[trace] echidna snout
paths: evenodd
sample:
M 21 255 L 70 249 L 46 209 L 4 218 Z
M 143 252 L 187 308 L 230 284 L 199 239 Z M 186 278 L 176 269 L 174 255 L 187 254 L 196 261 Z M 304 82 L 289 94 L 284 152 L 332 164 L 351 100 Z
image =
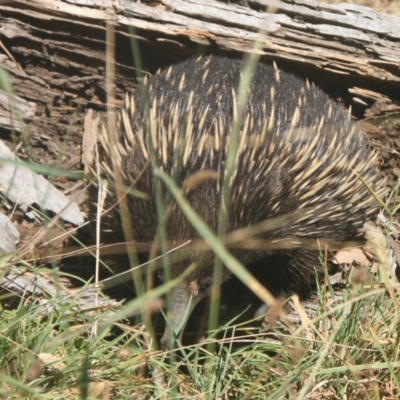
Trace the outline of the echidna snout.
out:
M 377 156 L 369 147 L 363 133 L 344 111 L 320 89 L 300 78 L 273 66 L 260 63 L 256 69 L 248 91 L 247 103 L 240 121 L 240 132 L 234 171 L 230 184 L 230 199 L 227 214 L 227 233 L 306 208 L 307 213 L 296 220 L 257 234 L 257 238 L 275 243 L 285 239 L 293 242 L 325 240 L 338 242 L 360 239 L 360 231 L 365 221 L 374 216 L 378 206 L 366 187 L 372 188 L 378 196 L 384 192 L 377 171 Z M 125 103 L 117 115 L 118 159 L 112 160 L 107 129 L 103 129 L 100 138 L 102 147 L 100 169 L 103 178 L 114 180 L 112 164 L 116 162 L 127 188 L 132 186 L 146 196 L 127 195 L 132 233 L 137 241 L 150 243 L 154 240 L 160 221 L 164 226 L 169 241 L 179 243 L 202 238 L 175 203 L 167 188 L 153 175 L 156 167 L 171 176 L 179 187 L 199 170 L 215 171 L 218 178 L 206 180 L 186 193 L 186 199 L 194 210 L 213 231 L 217 233 L 226 156 L 231 136 L 231 127 L 237 111 L 238 90 L 243 61 L 211 56 L 186 61 L 156 74 L 143 83 L 142 88 L 126 96 Z M 295 292 L 310 286 L 315 280 L 315 270 L 320 271 L 319 251 L 302 248 L 284 249 L 270 247 L 266 249 L 229 249 L 245 266 L 262 258 L 268 277 L 266 285 L 274 294 Z M 207 295 L 212 283 L 214 257 L 211 251 L 192 251 L 186 260 L 170 265 L 170 277 L 177 277 L 195 261 L 197 268 L 174 292 L 172 297 L 173 329 L 177 327 L 191 293 L 195 303 Z M 104 208 L 112 210 L 102 218 L 101 242 L 106 243 L 124 242 L 118 208 L 112 207 L 118 199 L 110 184 Z M 90 220 L 95 227 L 97 192 L 91 188 Z M 167 215 L 159 221 L 157 214 L 156 195 L 163 200 Z M 115 270 L 126 269 L 128 264 L 113 262 Z M 268 264 L 268 256 L 280 258 L 282 262 Z M 222 280 L 228 279 L 230 273 L 224 268 Z

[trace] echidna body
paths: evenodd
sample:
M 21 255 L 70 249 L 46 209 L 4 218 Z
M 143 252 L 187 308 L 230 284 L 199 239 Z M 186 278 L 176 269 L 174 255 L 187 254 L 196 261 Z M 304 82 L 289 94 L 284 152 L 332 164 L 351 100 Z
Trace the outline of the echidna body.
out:
M 311 240 L 346 241 L 360 239 L 360 228 L 377 210 L 377 204 L 366 186 L 380 194 L 382 190 L 377 171 L 377 156 L 368 146 L 363 133 L 344 111 L 320 89 L 291 74 L 261 63 L 257 66 L 247 92 L 247 104 L 241 117 L 237 114 L 238 89 L 244 64 L 239 60 L 211 56 L 180 63 L 156 74 L 146 81 L 141 89 L 127 96 L 123 108 L 118 111 L 117 132 L 102 131 L 100 138 L 103 149 L 100 167 L 103 177 L 114 181 L 112 162 L 116 163 L 122 174 L 124 184 L 145 193 L 146 197 L 127 196 L 131 227 L 136 241 L 151 243 L 155 238 L 159 221 L 157 217 L 154 170 L 159 169 L 170 175 L 180 188 L 198 171 L 215 171 L 216 178 L 202 180 L 184 193 L 191 206 L 213 231 L 217 232 L 227 151 L 235 118 L 240 118 L 239 142 L 236 154 L 234 171 L 230 183 L 230 196 L 227 224 L 228 233 L 274 218 L 305 210 L 299 218 L 258 234 L 257 238 L 268 239 L 272 245 L 265 249 L 228 248 L 244 265 L 265 258 L 260 268 L 270 268 L 268 287 L 276 294 L 295 291 L 315 281 L 315 270 L 321 270 L 318 250 L 273 248 L 273 243 L 285 239 L 293 243 Z M 214 255 L 210 250 L 190 250 L 190 257 L 172 262 L 171 277 L 177 277 L 194 261 L 197 266 L 193 273 L 174 289 L 172 296 L 173 328 L 177 327 L 192 294 L 192 308 L 209 293 L 213 278 Z M 166 187 L 162 185 L 162 198 L 170 206 L 164 221 L 169 242 L 179 244 L 201 237 L 169 195 Z M 123 241 L 121 222 L 116 208 L 102 218 L 102 243 Z M 117 135 L 118 157 L 112 161 L 109 134 Z M 95 221 L 97 194 L 92 191 L 91 220 Z M 282 261 L 268 267 L 268 255 L 282 255 Z M 115 192 L 110 188 L 106 202 L 109 207 L 116 202 Z M 229 277 L 228 271 L 224 270 L 223 281 Z

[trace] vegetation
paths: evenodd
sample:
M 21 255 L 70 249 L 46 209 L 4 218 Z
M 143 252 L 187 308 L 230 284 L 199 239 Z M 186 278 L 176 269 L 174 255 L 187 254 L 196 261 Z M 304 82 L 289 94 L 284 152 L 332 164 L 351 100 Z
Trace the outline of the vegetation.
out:
M 237 323 L 235 318 L 211 331 L 201 343 L 184 347 L 177 340 L 175 350 L 164 351 L 158 350 L 158 339 L 149 314 L 157 307 L 156 299 L 169 291 L 173 282 L 152 290 L 123 305 L 115 306 L 94 306 L 89 310 L 80 310 L 74 295 L 66 296 L 66 290 L 59 290 L 57 295 L 27 296 L 17 299 L 5 291 L 1 295 L 0 342 L 0 395 L 2 399 L 24 398 L 31 399 L 128 399 L 360 399 L 393 399 L 399 397 L 400 389 L 399 333 L 400 329 L 400 296 L 393 283 L 391 267 L 387 257 L 387 248 L 380 232 L 369 229 L 370 253 L 374 256 L 369 273 L 362 267 L 349 268 L 349 278 L 338 288 L 328 284 L 320 285 L 311 307 L 299 302 L 296 295 L 289 299 L 282 312 L 271 309 L 264 319 Z M 46 277 L 57 287 L 60 283 L 60 275 L 56 268 L 41 268 L 33 262 L 19 264 L 19 270 L 25 274 L 28 265 L 31 276 Z M 390 225 L 398 206 L 398 186 L 392 192 L 392 205 L 384 211 Z M 0 268 L 2 280 L 10 270 L 10 259 L 3 259 Z M 146 323 L 132 323 L 132 315 L 141 315 Z M 287 315 L 287 308 L 295 311 L 296 321 Z M 249 286 L 255 286 L 246 274 L 242 276 Z M 98 290 L 98 297 L 105 296 Z
M 228 399 L 333 398 L 366 399 L 397 398 L 400 389 L 399 374 L 399 294 L 379 283 L 381 272 L 377 271 L 366 285 L 348 283 L 339 297 L 330 286 L 327 291 L 320 287 L 315 311 L 310 318 L 294 297 L 291 302 L 299 312 L 300 324 L 293 323 L 283 316 L 274 326 L 266 325 L 260 330 L 260 321 L 249 324 L 235 326 L 233 321 L 221 327 L 201 344 L 163 352 L 156 349 L 156 344 L 143 325 L 132 326 L 121 322 L 109 323 L 112 309 L 94 309 L 92 313 L 75 311 L 74 298 L 58 307 L 58 299 L 53 299 L 54 307 L 50 309 L 39 302 L 21 300 L 16 309 L 2 309 L 0 324 L 1 383 L 0 394 L 3 398 L 57 399 L 102 398 Z M 215 343 L 215 353 L 206 350 L 209 342 Z

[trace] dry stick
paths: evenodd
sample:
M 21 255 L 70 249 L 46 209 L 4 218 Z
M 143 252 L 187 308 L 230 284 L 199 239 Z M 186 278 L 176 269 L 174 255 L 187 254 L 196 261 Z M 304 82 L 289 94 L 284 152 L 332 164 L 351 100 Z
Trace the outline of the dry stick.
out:
M 100 236 L 101 216 L 101 212 L 103 208 L 105 199 L 107 192 L 107 181 L 102 181 L 99 176 L 98 195 L 98 200 L 96 220 L 96 253 L 95 276 L 95 286 L 99 287 L 100 259 Z M 97 336 L 98 328 L 98 321 L 96 317 L 92 330 L 92 333 Z M 96 290 L 95 295 L 95 299 L 94 303 L 96 310 L 98 306 L 98 293 Z M 97 163 L 97 168 L 99 168 L 98 157 L 98 151 L 96 151 Z
M 234 240 L 228 235 L 226 239 L 220 238 L 221 243 L 228 249 L 232 248 L 236 249 L 269 250 L 286 249 L 305 248 L 315 250 L 321 250 L 322 247 L 327 246 L 331 251 L 335 251 L 352 248 L 357 248 L 365 244 L 360 241 L 340 241 L 305 239 L 282 238 L 278 240 L 247 237 L 243 239 L 237 238 Z M 198 250 L 209 251 L 210 247 L 204 240 L 200 239 L 181 240 L 167 241 L 168 250 L 173 250 L 177 248 L 186 246 L 185 251 Z M 93 245 L 83 249 L 79 246 L 72 246 L 66 247 L 58 251 L 56 256 L 48 256 L 57 259 L 74 256 L 86 256 L 93 255 L 97 246 Z M 119 242 L 121 243 L 103 244 L 100 248 L 100 255 L 104 255 L 127 254 L 127 247 L 131 244 L 127 242 Z M 154 248 L 154 241 L 152 242 L 132 242 L 138 252 L 147 252 Z M 75 228 L 52 239 L 55 240 L 65 235 L 70 235 L 70 233 L 80 228 Z M 39 247 L 46 246 L 47 242 Z
M 1 40 L 0 41 L 0 46 L 4 51 L 9 58 L 15 63 L 20 71 L 20 72 L 25 73 L 25 72 L 15 59 L 11 53 L 8 50 Z
M 328 263 L 328 246 L 325 245 L 324 258 L 323 263 L 324 261 L 324 279 L 323 298 L 323 302 L 324 312 L 328 312 L 328 286 L 329 282 Z M 328 336 L 328 329 L 329 331 L 328 325 L 328 321 L 324 319 L 324 330 L 325 340 Z
M 115 28 L 114 21 L 108 19 L 106 26 L 106 77 L 107 99 L 107 114 L 110 144 L 111 158 L 113 161 L 113 172 L 116 184 L 116 192 L 119 205 L 122 225 L 123 230 L 126 241 L 130 243 L 134 246 L 134 240 L 129 216 L 127 200 L 125 193 L 122 189 L 124 185 L 122 176 L 121 167 L 117 160 L 119 160 L 117 146 L 116 130 L 117 128 L 115 110 L 115 92 L 114 88 L 115 74 Z M 144 291 L 140 271 L 134 270 L 133 276 L 136 291 L 139 296 Z M 129 249 L 128 254 L 130 264 L 135 267 L 138 265 L 137 252 L 133 249 Z
M 79 181 L 71 187 L 66 189 L 63 193 L 65 194 L 63 195 L 67 195 L 72 192 L 79 189 L 81 186 L 85 184 L 85 182 L 83 181 Z M 87 187 L 80 190 L 79 192 L 81 193 L 87 190 L 88 185 Z M 82 203 L 78 203 L 76 204 L 80 204 Z

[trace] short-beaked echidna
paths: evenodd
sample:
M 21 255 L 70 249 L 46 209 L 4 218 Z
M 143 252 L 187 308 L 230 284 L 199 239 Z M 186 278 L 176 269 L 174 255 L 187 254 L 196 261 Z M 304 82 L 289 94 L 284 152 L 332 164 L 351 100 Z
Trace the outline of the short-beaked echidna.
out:
M 179 188 L 197 171 L 208 170 L 215 171 L 218 178 L 206 180 L 184 193 L 191 206 L 213 231 L 217 233 L 227 149 L 230 141 L 231 129 L 235 118 L 240 118 L 239 142 L 236 154 L 234 171 L 230 183 L 230 200 L 227 212 L 227 233 L 279 216 L 288 215 L 302 209 L 307 211 L 297 219 L 261 233 L 256 237 L 277 242 L 281 239 L 289 239 L 293 242 L 308 240 L 348 241 L 358 239 L 364 222 L 376 213 L 378 205 L 366 186 L 381 195 L 382 187 L 377 170 L 377 156 L 369 147 L 364 135 L 346 112 L 321 90 L 303 79 L 281 70 L 274 65 L 258 63 L 247 91 L 247 103 L 241 117 L 237 116 L 238 89 L 244 65 L 243 61 L 215 56 L 209 56 L 180 63 L 156 74 L 144 82 L 141 89 L 127 95 L 124 106 L 117 112 L 117 132 L 109 132 L 104 126 L 101 135 L 100 172 L 104 178 L 114 181 L 112 162 L 117 163 L 125 185 L 145 193 L 145 198 L 129 195 L 127 199 L 132 232 L 136 241 L 150 243 L 154 240 L 159 223 L 156 207 L 154 170 L 158 168 L 172 176 Z M 303 248 L 274 250 L 270 245 L 267 249 L 229 249 L 245 266 L 264 257 L 268 269 L 268 256 L 282 255 L 282 261 L 274 263 L 269 272 L 270 280 L 266 284 L 273 293 L 297 291 L 315 281 L 315 270 L 321 270 L 320 251 Z M 209 293 L 213 278 L 214 256 L 210 250 L 190 250 L 190 257 L 173 263 L 170 268 L 171 278 L 177 277 L 194 261 L 198 267 L 172 293 L 173 328 L 177 327 L 192 294 L 191 309 Z M 201 237 L 177 205 L 173 203 L 163 221 L 169 242 L 179 244 Z M 102 217 L 102 243 L 124 241 L 117 207 Z M 97 192 L 92 188 L 90 220 L 94 223 L 96 216 Z M 110 208 L 118 199 L 110 184 L 105 209 Z M 117 159 L 112 160 L 109 134 L 116 135 Z M 163 198 L 167 203 L 173 201 L 166 187 L 162 185 Z M 230 276 L 228 270 L 224 269 L 223 282 Z M 129 268 L 126 264 L 117 269 Z

